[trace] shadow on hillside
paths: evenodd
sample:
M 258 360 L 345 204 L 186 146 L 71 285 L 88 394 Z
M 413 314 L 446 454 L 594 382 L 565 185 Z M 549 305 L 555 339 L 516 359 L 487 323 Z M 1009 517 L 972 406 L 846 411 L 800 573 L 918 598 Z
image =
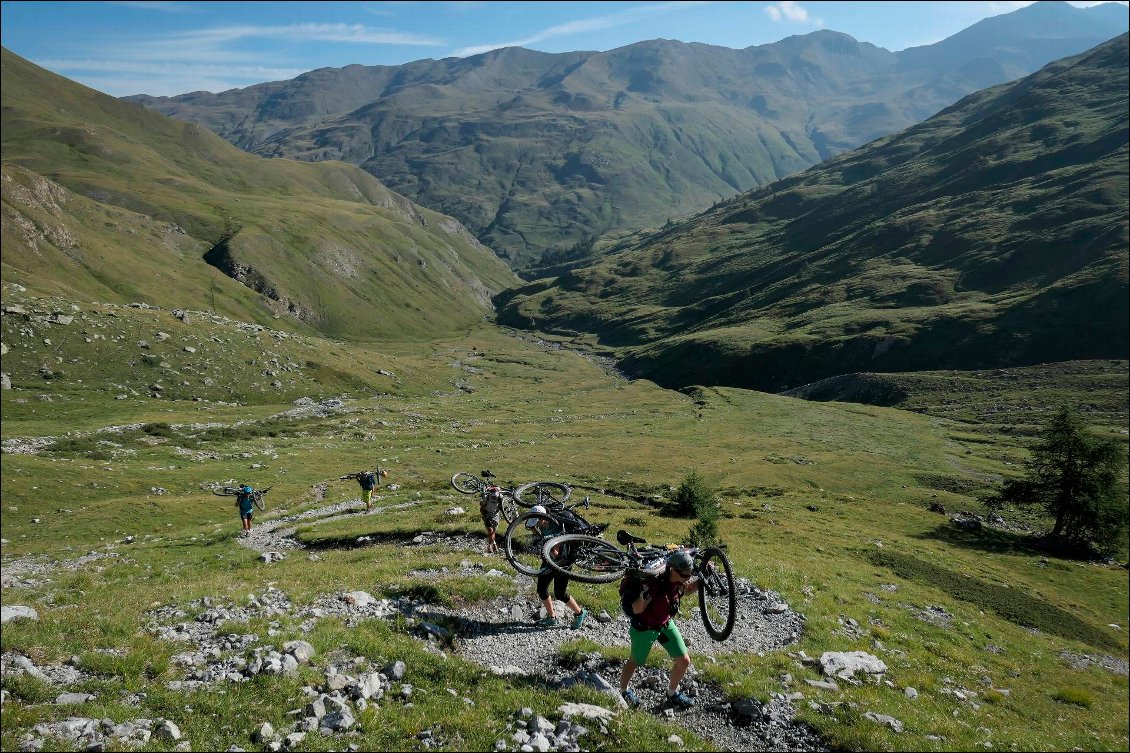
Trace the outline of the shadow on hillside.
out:
M 971 530 L 947 523 L 938 525 L 931 531 L 916 535 L 916 538 L 929 539 L 942 542 L 954 546 L 999 554 L 1038 557 L 1053 557 L 1058 559 L 1087 561 L 1094 557 L 1091 553 L 1070 548 L 1053 546 L 1044 538 L 1036 534 L 1003 530 L 985 526 L 978 530 Z
M 1032 556 L 1044 556 L 1049 553 L 1042 548 L 1038 537 L 1028 533 L 1008 531 L 984 526 L 979 530 L 969 530 L 947 522 L 938 525 L 930 531 L 915 535 L 916 538 L 929 539 L 943 542 L 949 545 L 995 553 Z

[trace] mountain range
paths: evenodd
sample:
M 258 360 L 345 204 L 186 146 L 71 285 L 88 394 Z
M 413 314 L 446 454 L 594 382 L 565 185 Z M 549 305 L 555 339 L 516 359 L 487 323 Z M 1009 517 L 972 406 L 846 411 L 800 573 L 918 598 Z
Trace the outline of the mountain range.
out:
M 1062 2 L 1042 2 L 985 20 L 936 44 L 894 52 L 827 30 L 739 50 L 702 44 L 653 39 L 610 51 L 551 54 L 511 47 L 463 59 L 423 60 L 399 66 L 352 66 L 314 70 L 297 78 L 218 93 L 196 92 L 175 97 L 130 97 L 155 111 L 205 126 L 252 154 L 312 161 L 341 160 L 361 166 L 394 190 L 431 209 L 456 217 L 514 268 L 531 267 L 590 249 L 599 237 L 654 226 L 795 173 L 832 156 L 920 122 L 968 93 L 1023 76 L 1060 57 L 1081 52 L 1128 30 L 1126 7 L 1112 3 L 1083 10 Z
M 1023 79 L 972 94 L 921 124 L 826 161 L 808 171 L 730 200 L 683 222 L 623 242 L 588 263 L 504 293 L 495 300 L 503 323 L 567 333 L 594 332 L 630 372 L 669 386 L 716 384 L 779 391 L 844 373 L 989 368 L 1088 358 L 1127 358 L 1128 340 L 1128 88 L 1128 38 L 1125 34 L 1079 56 L 1060 60 Z
M 433 335 L 479 322 L 490 310 L 489 296 L 517 280 L 503 263 L 455 220 L 411 203 L 356 166 L 335 162 L 312 164 L 251 156 L 198 125 L 170 119 L 137 105 L 96 92 L 38 67 L 5 49 L 2 58 L 3 279 L 37 292 L 82 299 L 188 308 L 208 307 L 220 314 L 265 323 L 281 319 L 284 326 L 335 336 L 366 337 Z

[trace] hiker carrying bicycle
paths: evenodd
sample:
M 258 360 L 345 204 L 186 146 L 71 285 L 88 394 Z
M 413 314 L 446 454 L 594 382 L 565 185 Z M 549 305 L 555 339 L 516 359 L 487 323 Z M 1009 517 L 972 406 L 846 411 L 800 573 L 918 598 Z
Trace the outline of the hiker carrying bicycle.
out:
M 353 478 L 357 480 L 361 488 L 361 497 L 366 506 L 366 511 L 371 511 L 373 506 L 372 500 L 374 491 L 381 479 L 389 476 L 389 471 L 378 469 L 374 471 L 368 470 L 345 475 L 339 478 L 343 480 Z
M 620 691 L 625 700 L 633 707 L 641 705 L 638 695 L 628 687 L 637 667 L 645 663 L 657 640 L 674 660 L 666 699 L 671 705 L 687 708 L 694 705 L 694 699 L 679 691 L 679 685 L 691 664 L 688 650 L 673 617 L 678 613 L 681 599 L 684 595 L 696 592 L 700 585 L 697 579 L 692 579 L 694 564 L 692 556 L 684 550 L 675 550 L 667 559 L 664 569 L 654 574 L 629 571 L 620 584 L 621 608 L 630 620 L 629 634 L 631 645 L 631 654 L 621 673 Z
M 241 520 L 243 536 L 249 536 L 251 531 L 253 514 L 254 514 L 255 490 L 249 485 L 244 485 L 239 488 L 235 503 L 238 508 Z
M 536 588 L 538 596 L 541 600 L 547 614 L 536 623 L 543 627 L 556 627 L 555 600 L 563 601 L 574 614 L 574 618 L 570 626 L 573 630 L 580 629 L 588 615 L 587 609 L 583 609 L 567 591 L 569 577 L 563 573 L 556 572 L 547 567 L 538 575 Z M 547 509 L 541 505 L 535 505 L 530 509 L 530 513 L 541 513 L 544 517 L 527 520 L 526 527 L 541 529 L 543 539 L 547 540 L 564 532 L 562 527 L 547 515 Z M 554 589 L 553 599 L 549 593 L 549 586 L 552 581 Z
M 484 553 L 490 554 L 498 552 L 498 545 L 496 541 L 497 529 L 500 523 L 503 512 L 503 505 L 504 497 L 503 490 L 494 480 L 493 474 L 487 477 L 487 471 L 482 474 L 488 478 L 488 483 L 483 489 L 480 496 L 479 507 L 480 515 L 487 532 L 487 541 Z

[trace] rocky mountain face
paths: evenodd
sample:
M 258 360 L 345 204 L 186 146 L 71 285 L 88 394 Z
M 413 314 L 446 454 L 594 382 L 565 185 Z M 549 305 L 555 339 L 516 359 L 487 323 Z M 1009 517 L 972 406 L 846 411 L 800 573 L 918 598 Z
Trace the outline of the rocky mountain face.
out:
M 455 220 L 419 206 L 391 191 L 364 170 L 343 163 L 309 164 L 265 159 L 245 153 L 202 127 L 172 119 L 75 84 L 3 50 L 3 279 L 37 292 L 118 303 L 139 301 L 171 308 L 202 308 L 241 319 L 333 335 L 356 337 L 424 335 L 450 331 L 481 319 L 489 310 L 491 294 L 515 282 L 510 271 Z
M 981 22 L 940 43 L 894 53 L 828 30 L 740 50 L 663 40 L 643 42 L 607 52 L 542 53 L 513 47 L 463 59 L 424 60 L 404 65 L 319 69 L 293 79 L 219 93 L 197 92 L 170 98 L 139 96 L 129 98 L 166 115 L 199 123 L 254 154 L 311 161 L 342 160 L 361 166 L 391 188 L 428 207 L 455 217 L 514 267 L 536 266 L 548 251 L 551 257 L 584 252 L 596 236 L 657 225 L 800 171 L 829 157 L 917 123 L 975 90 L 1014 79 L 1064 55 L 1079 53 L 1128 29 L 1125 7 L 1079 9 L 1062 2 L 1044 2 Z
M 720 384 L 778 391 L 844 373 L 989 368 L 1089 358 L 1126 358 L 1128 337 L 1128 89 L 1127 34 L 1083 54 L 1059 61 L 1022 80 L 975 93 L 923 123 L 718 206 L 684 222 L 619 244 L 599 261 L 507 292 L 497 299 L 502 320 L 515 326 L 597 333 L 631 371 L 666 385 Z

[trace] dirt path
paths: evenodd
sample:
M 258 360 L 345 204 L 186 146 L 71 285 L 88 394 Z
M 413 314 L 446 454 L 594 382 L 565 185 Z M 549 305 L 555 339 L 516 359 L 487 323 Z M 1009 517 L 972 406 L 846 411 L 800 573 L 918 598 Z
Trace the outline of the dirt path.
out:
M 533 578 L 516 575 L 503 556 L 481 554 L 481 537 L 423 533 L 410 540 L 374 536 L 368 545 L 398 543 L 402 546 L 441 546 L 467 554 L 459 569 L 419 570 L 410 575 L 427 580 L 452 574 L 507 579 L 513 589 L 490 602 L 452 607 L 426 604 L 414 609 L 414 617 L 442 625 L 451 632 L 453 649 L 461 656 L 501 675 L 537 677 L 556 689 L 582 683 L 606 690 L 617 699 L 621 661 L 605 659 L 600 653 L 582 654 L 575 662 L 566 662 L 559 651 L 565 644 L 583 638 L 603 647 L 628 647 L 628 621 L 620 615 L 589 615 L 580 629 L 570 629 L 572 614 L 564 604 L 557 601 L 558 626 L 546 628 L 535 625 L 542 609 Z M 827 750 L 827 746 L 810 728 L 795 721 L 795 710 L 785 692 L 775 694 L 767 705 L 754 702 L 732 705 L 721 688 L 701 680 L 696 667 L 682 685 L 697 697 L 697 704 L 690 710 L 674 710 L 664 702 L 670 660 L 665 659 L 639 669 L 632 685 L 643 701 L 642 708 L 677 723 L 728 750 L 776 750 L 799 751 Z M 768 607 L 783 602 L 777 594 L 760 591 L 745 581 L 739 581 L 738 619 L 732 637 L 719 644 L 708 637 L 698 614 L 697 602 L 685 605 L 677 624 L 698 663 L 712 663 L 726 654 L 759 654 L 783 649 L 796 642 L 803 628 L 804 616 L 790 610 L 779 612 Z M 256 525 L 250 537 L 238 539 L 242 545 L 260 552 L 306 549 L 292 537 L 299 524 L 309 522 L 322 525 L 360 516 L 410 508 L 423 503 L 418 501 L 375 508 L 368 514 L 356 498 L 269 520 Z M 574 585 L 572 591 L 583 600 L 583 592 Z

